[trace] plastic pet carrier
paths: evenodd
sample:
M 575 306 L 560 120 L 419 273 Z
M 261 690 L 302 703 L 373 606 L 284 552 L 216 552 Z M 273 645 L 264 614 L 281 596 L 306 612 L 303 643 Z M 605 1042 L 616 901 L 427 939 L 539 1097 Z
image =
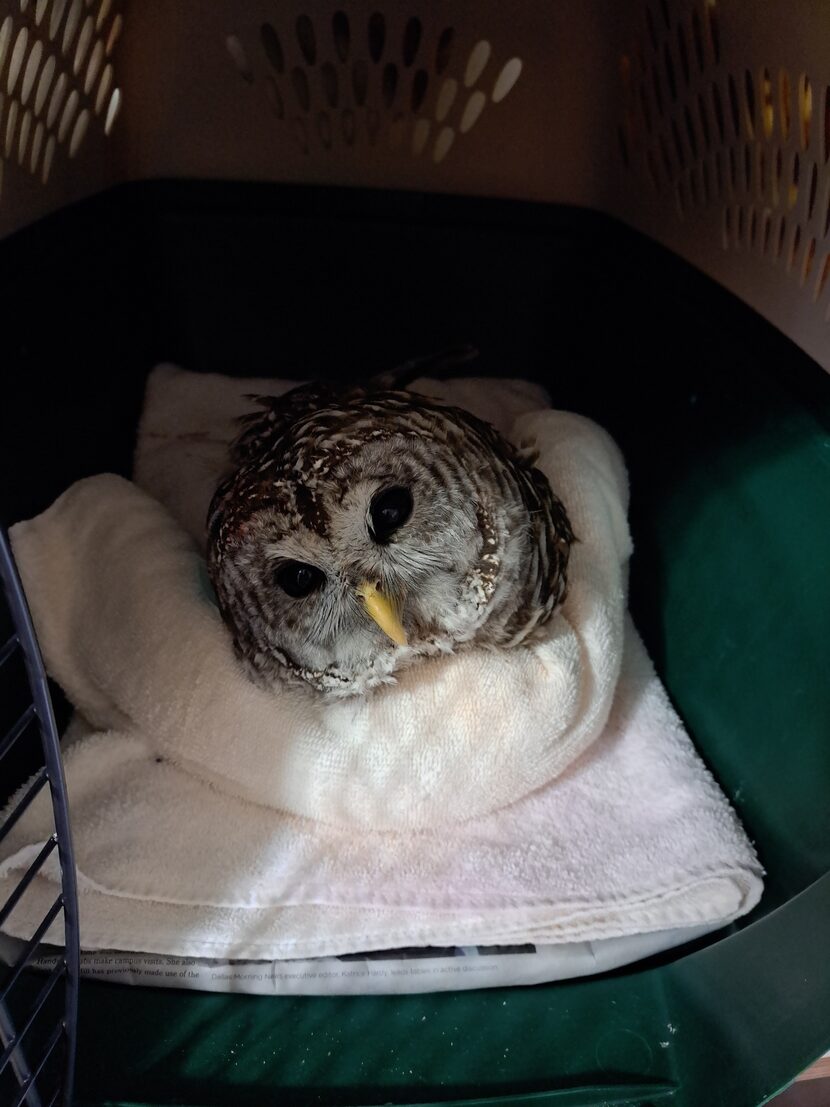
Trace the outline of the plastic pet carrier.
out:
M 482 350 L 481 372 L 540 380 L 560 407 L 582 412 L 609 428 L 626 455 L 632 486 L 632 612 L 677 709 L 753 840 L 768 875 L 761 904 L 739 923 L 688 946 L 601 976 L 536 987 L 388 997 L 275 998 L 136 988 L 80 981 L 73 1102 L 86 1105 L 616 1104 L 745 1107 L 763 1102 L 830 1045 L 830 760 L 827 658 L 830 653 L 830 452 L 827 375 L 830 359 L 830 8 L 819 0 L 605 0 L 418 4 L 263 0 L 0 0 L 0 255 L 2 518 L 5 526 L 40 512 L 75 479 L 107 470 L 128 475 L 146 373 L 161 359 L 225 374 L 346 378 L 463 340 Z M 55 798 L 57 848 L 64 863 L 67 954 L 50 979 L 24 965 L 0 978 L 0 1101 L 31 1105 L 70 1101 L 77 968 L 69 842 L 48 698 L 11 563 L 3 570 L 10 608 L 1 641 L 4 800 L 42 764 Z M 69 708 L 52 689 L 59 731 Z

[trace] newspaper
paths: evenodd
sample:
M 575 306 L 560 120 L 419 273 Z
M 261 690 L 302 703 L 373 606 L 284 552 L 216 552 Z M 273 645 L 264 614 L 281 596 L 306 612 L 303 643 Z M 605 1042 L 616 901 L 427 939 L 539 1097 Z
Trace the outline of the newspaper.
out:
M 541 945 L 412 948 L 309 959 L 283 960 L 221 960 L 114 951 L 81 952 L 81 976 L 121 984 L 263 995 L 400 994 L 536 984 L 596 974 L 669 949 L 710 932 L 714 927 L 702 926 L 600 941 Z M 49 971 L 63 953 L 54 947 L 42 947 L 32 966 Z M 11 941 L 0 948 L 0 955 L 12 959 Z

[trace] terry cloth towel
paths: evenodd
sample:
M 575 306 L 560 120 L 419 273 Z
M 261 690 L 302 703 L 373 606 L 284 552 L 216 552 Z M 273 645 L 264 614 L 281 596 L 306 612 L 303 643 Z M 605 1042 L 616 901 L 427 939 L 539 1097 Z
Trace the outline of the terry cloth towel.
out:
M 324 718 L 329 729 L 294 756 L 275 697 L 252 686 L 241 674 L 207 588 L 201 558 L 176 521 L 149 496 L 117 477 L 92 478 L 75 486 L 37 520 L 15 527 L 14 544 L 48 667 L 97 732 L 75 743 L 65 754 L 81 892 L 82 945 L 88 949 L 131 949 L 188 956 L 276 958 L 322 956 L 382 947 L 584 941 L 680 927 L 720 925 L 751 909 L 761 894 L 760 868 L 732 810 L 695 753 L 622 609 L 628 540 L 624 514 L 624 470 L 608 436 L 583 419 L 549 411 L 519 416 L 513 433 L 538 437 L 543 458 L 581 536 L 572 592 L 599 625 L 619 626 L 617 655 L 602 666 L 586 644 L 587 633 L 568 604 L 551 639 L 578 642 L 561 692 L 573 715 L 548 743 L 560 747 L 591 710 L 596 718 L 569 768 L 546 753 L 543 737 L 516 729 L 511 739 L 531 752 L 522 792 L 512 803 L 496 788 L 483 803 L 461 774 L 475 777 L 480 758 L 497 774 L 522 759 L 489 746 L 488 731 L 478 731 L 483 746 L 443 760 L 441 715 L 429 714 L 428 748 L 419 762 L 400 720 L 385 731 L 355 725 L 353 715 L 384 699 L 414 710 L 459 662 L 487 664 L 493 655 L 472 653 L 421 663 L 367 701 L 327 704 L 299 689 L 297 716 L 309 730 Z M 9 835 L 0 867 L 0 894 L 9 891 L 52 828 L 45 803 L 36 803 Z M 435 762 L 456 775 L 466 819 L 436 828 L 429 789 L 442 787 Z M 55 871 L 44 871 L 5 924 L 9 934 L 21 935 L 54 893 Z M 520 694 L 549 675 L 545 658 L 517 676 Z M 372 776 L 373 766 L 389 748 L 393 769 Z M 490 709 L 494 693 L 479 684 L 476 698 Z
M 13 538 L 48 666 L 83 716 L 99 730 L 130 725 L 151 736 L 157 753 L 244 799 L 329 823 L 372 829 L 419 828 L 463 821 L 507 805 L 550 781 L 595 740 L 607 721 L 622 659 L 626 566 L 630 545 L 625 515 L 625 473 L 618 452 L 606 434 L 581 417 L 546 410 L 518 418 L 517 438 L 535 438 L 580 539 L 571 555 L 568 599 L 541 642 L 513 651 L 471 651 L 419 661 L 399 674 L 396 683 L 365 697 L 336 700 L 300 686 L 274 692 L 257 687 L 243 675 L 212 598 L 200 555 L 189 538 L 158 503 L 119 478 L 101 476 L 74 486 L 40 519 L 16 528 Z
M 224 718 L 169 655 L 180 653 L 158 616 L 156 637 L 165 636 L 155 662 L 174 682 L 164 702 L 194 720 L 197 711 L 205 715 L 205 725 L 190 725 L 185 740 L 179 720 L 171 717 L 181 762 L 183 756 L 221 777 L 232 775 L 242 796 L 313 818 L 374 828 L 413 828 L 463 820 L 510 803 L 555 777 L 596 738 L 607 720 L 621 661 L 626 577 L 630 545 L 626 516 L 627 480 L 622 460 L 610 437 L 586 419 L 551 411 L 544 391 L 527 382 L 465 380 L 420 382 L 421 389 L 471 411 L 518 440 L 536 439 L 557 493 L 570 492 L 569 514 L 580 538 L 570 557 L 568 603 L 551 623 L 545 640 L 526 649 L 504 652 L 469 651 L 402 670 L 384 694 L 338 704 L 312 693 L 281 696 L 247 694 L 246 705 L 259 705 L 257 716 L 241 715 L 236 701 L 225 701 Z M 228 463 L 227 443 L 235 431 L 234 417 L 252 408 L 247 392 L 285 392 L 293 382 L 202 376 L 164 365 L 151 374 L 134 467 L 137 483 L 171 510 L 201 545 L 210 496 Z M 263 732 L 266 743 L 282 747 L 269 761 L 238 759 L 229 768 L 226 736 L 236 725 Z M 190 640 L 203 633 L 182 613 L 176 619 L 179 636 Z M 224 664 L 231 664 L 224 642 L 215 639 Z M 186 752 L 184 741 L 199 744 Z

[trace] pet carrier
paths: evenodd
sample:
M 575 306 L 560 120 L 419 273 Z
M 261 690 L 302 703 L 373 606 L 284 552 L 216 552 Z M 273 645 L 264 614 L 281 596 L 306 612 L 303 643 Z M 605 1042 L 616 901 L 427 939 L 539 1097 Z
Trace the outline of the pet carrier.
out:
M 729 930 L 621 970 L 568 983 L 434 995 L 298 998 L 203 994 L 80 981 L 75 1102 L 86 1105 L 437 1104 L 761 1104 L 830 1045 L 830 976 L 825 965 L 830 899 L 830 698 L 827 693 L 830 442 L 827 437 L 830 291 L 830 10 L 819 0 L 619 0 L 411 3 L 143 0 L 0 0 L 0 304 L 2 308 L 2 518 L 6 525 L 40 512 L 75 479 L 105 470 L 128 475 L 145 378 L 160 359 L 221 373 L 345 378 L 462 340 L 481 348 L 483 372 L 540 380 L 560 407 L 583 412 L 609 428 L 625 452 L 632 484 L 632 612 L 677 708 L 753 839 L 768 876 L 761 905 Z M 68 1003 L 21 1040 L 1 1026 L 10 1102 L 48 1103 L 57 1087 L 27 1080 L 43 1051 L 69 1031 L 76 965 L 67 925 Z M 7 1008 L 19 1031 L 40 999 L 44 976 L 23 970 Z M 32 772 L 36 734 L 26 731 L 3 778 L 4 798 Z M 33 645 L 27 647 L 38 721 L 49 728 Z M 70 841 L 59 801 L 56 842 L 65 862 Z M 29 694 L 21 672 L 3 688 L 10 699 Z M 12 587 L 18 636 L 26 641 L 25 611 Z M 67 707 L 52 689 L 60 724 Z

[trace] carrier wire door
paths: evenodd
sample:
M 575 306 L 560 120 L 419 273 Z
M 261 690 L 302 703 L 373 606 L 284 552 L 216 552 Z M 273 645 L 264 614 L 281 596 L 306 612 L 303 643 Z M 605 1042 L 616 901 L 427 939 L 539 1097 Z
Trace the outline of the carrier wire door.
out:
M 27 702 L 11 704 L 14 721 L 0 740 L 0 771 L 4 784 L 10 780 L 9 763 L 13 756 L 37 756 L 38 767 L 4 810 L 0 824 L 0 843 L 33 800 L 47 785 L 50 790 L 55 829 L 0 911 L 1 926 L 55 851 L 60 868 L 62 888 L 33 934 L 0 970 L 0 1102 L 11 1107 L 48 1107 L 71 1104 L 76 1042 L 79 966 L 79 934 L 75 865 L 68 817 L 67 796 L 57 729 L 45 671 L 22 586 L 6 536 L 0 529 L 0 580 L 5 601 L 2 621 L 13 629 L 0 646 L 0 676 L 17 666 L 25 670 L 27 685 L 19 681 L 13 685 L 27 687 Z M 64 950 L 48 976 L 24 972 L 50 928 L 63 914 Z M 1 706 L 8 714 L 8 696 Z

